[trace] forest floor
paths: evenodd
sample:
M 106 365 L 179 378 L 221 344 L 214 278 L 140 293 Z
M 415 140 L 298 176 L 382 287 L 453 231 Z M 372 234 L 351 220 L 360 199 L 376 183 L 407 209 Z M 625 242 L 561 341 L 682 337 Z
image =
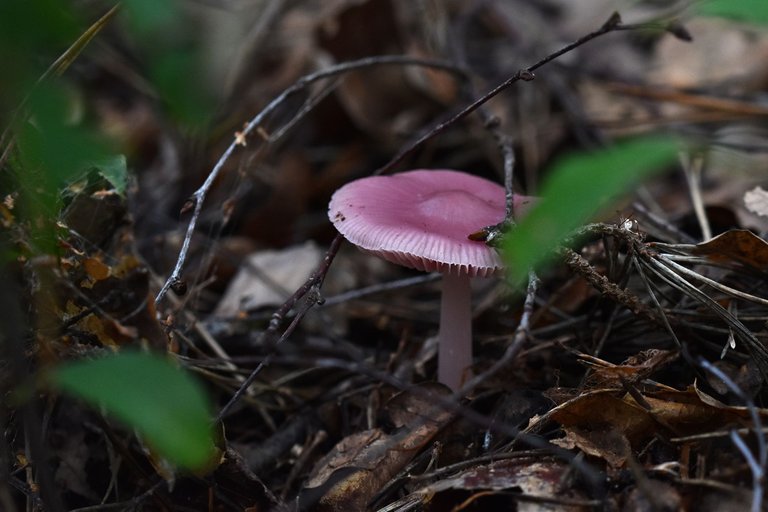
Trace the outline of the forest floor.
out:
M 90 123 L 126 156 L 128 176 L 124 191 L 102 170 L 62 187 L 55 253 L 17 259 L 10 265 L 25 320 L 14 328 L 26 342 L 1 370 L 4 395 L 18 383 L 10 366 L 30 372 L 66 361 L 139 347 L 169 355 L 203 383 L 218 415 L 219 461 L 199 474 L 173 468 L 147 448 L 133 430 L 70 397 L 47 391 L 37 396 L 36 416 L 9 398 L 2 411 L 4 434 L 0 505 L 5 510 L 117 510 L 212 511 L 245 510 L 405 511 L 760 510 L 768 450 L 763 435 L 768 364 L 768 299 L 762 298 L 768 270 L 768 165 L 768 27 L 695 14 L 677 3 L 596 0 L 403 2 L 378 0 L 187 2 L 158 36 L 139 33 L 117 12 L 64 70 L 73 123 Z M 436 382 L 440 277 L 398 266 L 361 251 L 338 237 L 327 213 L 333 191 L 357 178 L 418 168 L 457 169 L 503 184 L 509 171 L 514 193 L 537 196 L 554 161 L 576 151 L 599 151 L 626 137 L 656 133 L 685 142 L 676 161 L 600 214 L 526 286 L 497 277 L 473 282 L 474 377 L 458 393 Z M 3 179 L 3 226 L 14 246 L 32 246 L 25 224 L 14 216 L 15 183 Z M 153 73 L 165 54 L 181 48 L 195 57 L 192 75 Z M 526 75 L 523 71 L 610 21 L 616 9 L 622 21 Z M 71 2 L 91 24 L 110 8 L 105 2 Z M 456 116 L 479 97 L 516 75 L 517 79 L 471 114 Z M 14 150 L 4 138 L 2 166 Z

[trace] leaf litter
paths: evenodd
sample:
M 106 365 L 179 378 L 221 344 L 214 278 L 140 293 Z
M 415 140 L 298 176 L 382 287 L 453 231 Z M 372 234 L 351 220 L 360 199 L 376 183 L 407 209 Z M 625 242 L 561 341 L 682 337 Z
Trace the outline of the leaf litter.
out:
M 765 88 L 764 29 L 717 19 L 683 20 L 694 41 L 684 44 L 670 20 L 679 13 L 643 3 L 621 4 L 624 25 L 653 21 L 633 38 L 620 31 L 577 48 L 483 105 L 488 117 L 463 117 L 409 150 L 411 144 L 480 95 L 467 96 L 467 78 L 487 90 L 559 47 L 601 26 L 612 14 L 605 1 L 575 0 L 539 6 L 519 1 L 473 6 L 468 2 L 416 4 L 365 0 L 264 4 L 247 16 L 202 5 L 188 15 L 207 25 L 212 80 L 229 77 L 219 92 L 223 112 L 208 132 L 178 135 L 143 75 L 146 64 L 124 43 L 137 36 L 120 25 L 104 36 L 102 51 L 81 54 L 75 84 L 88 95 L 84 105 L 125 151 L 132 176 L 124 182 L 121 159 L 63 190 L 56 234 L 59 254 L 42 258 L 31 250 L 34 219 L 25 220 L 16 204 L 18 191 L 4 183 L 3 228 L 19 249 L 17 274 L 23 276 L 29 334 L 25 354 L 39 366 L 141 346 L 170 355 L 205 383 L 219 413 L 221 461 L 207 476 L 158 465 L 134 432 L 95 411 L 49 391 L 45 429 L 58 494 L 66 510 L 105 505 L 148 510 L 636 510 L 758 510 L 762 442 L 767 368 L 765 283 L 768 251 L 762 226 L 744 213 L 765 214 L 754 176 L 767 176 L 759 130 L 736 136 L 727 129 L 760 124 L 759 92 Z M 404 151 L 408 167 L 465 168 L 502 183 L 507 169 L 504 140 L 511 140 L 516 192 L 534 194 L 545 163 L 576 147 L 594 147 L 625 134 L 660 128 L 690 137 L 710 158 L 697 191 L 707 206 L 726 209 L 724 226 L 709 218 L 716 236 L 704 243 L 682 171 L 676 169 L 639 186 L 631 199 L 580 230 L 524 295 L 500 281 L 476 284 L 476 360 L 467 392 L 454 395 L 436 384 L 433 346 L 439 293 L 433 281 L 376 261 L 336 241 L 324 213 L 333 190 L 380 167 Z M 6 453 L 17 454 L 4 487 L 16 507 L 41 500 L 28 442 L 35 435 L 15 416 L 7 418 Z M 374 60 L 297 86 L 250 129 L 242 123 L 305 76 L 372 55 Z M 724 149 L 749 163 L 753 173 L 722 173 Z M 178 263 L 190 214 L 198 222 L 175 280 L 159 293 Z M 196 192 L 219 161 L 222 169 L 202 195 Z M 395 54 L 407 59 L 378 65 L 375 57 Z M 253 259 L 271 257 L 254 280 Z M 324 257 L 312 245 L 331 248 Z

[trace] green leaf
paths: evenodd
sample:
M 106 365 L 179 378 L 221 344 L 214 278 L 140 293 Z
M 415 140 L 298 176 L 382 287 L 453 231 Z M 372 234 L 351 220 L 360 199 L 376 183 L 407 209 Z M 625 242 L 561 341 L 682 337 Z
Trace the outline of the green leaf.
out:
M 184 49 L 174 49 L 154 58 L 150 66 L 150 74 L 153 82 L 170 114 L 179 122 L 189 128 L 201 128 L 209 122 L 214 111 L 212 97 L 203 85 L 205 81 L 202 75 L 202 64 L 199 53 L 188 51 Z
M 127 164 L 125 156 L 121 154 L 109 156 L 94 162 L 93 166 L 100 175 L 109 182 L 117 193 L 121 196 L 125 195 L 127 180 Z
M 137 32 L 143 36 L 157 35 L 161 35 L 165 32 L 179 20 L 181 8 L 179 0 L 167 0 L 160 2 L 153 0 L 125 0 L 123 3 L 124 10 L 129 20 L 132 30 Z
M 27 107 L 31 120 L 18 119 L 15 128 L 19 150 L 17 159 L 12 160 L 14 175 L 20 193 L 19 206 L 20 215 L 31 221 L 32 251 L 39 253 L 55 254 L 57 250 L 55 222 L 60 205 L 58 194 L 60 187 L 75 179 L 87 168 L 113 154 L 108 141 L 104 136 L 87 126 L 73 123 L 72 116 L 73 104 L 71 95 L 67 94 L 66 81 L 59 79 L 52 79 L 37 86 L 28 98 Z
M 697 11 L 702 14 L 731 18 L 751 22 L 763 24 L 768 24 L 768 1 L 764 0 L 706 0 L 697 4 Z
M 53 81 L 39 85 L 29 98 L 28 105 L 32 121 L 21 123 L 17 132 L 22 161 L 28 170 L 39 169 L 46 179 L 41 183 L 32 183 L 33 187 L 54 191 L 67 181 L 72 179 L 92 162 L 103 160 L 109 153 L 109 145 L 106 138 L 85 126 L 72 123 L 70 119 L 72 105 L 62 81 Z
M 180 0 L 123 0 L 123 10 L 131 32 L 140 35 L 138 42 L 139 48 L 143 51 L 148 67 L 150 79 L 165 107 L 173 119 L 188 129 L 196 130 L 205 127 L 211 120 L 216 109 L 213 91 L 206 80 L 204 50 L 200 44 L 200 39 L 193 36 L 197 31 L 196 21 L 191 17 Z
M 506 238 L 503 249 L 512 281 L 518 283 L 526 276 L 529 268 L 537 266 L 551 258 L 553 249 L 567 236 L 609 205 L 618 195 L 634 186 L 652 173 L 661 169 L 675 158 L 677 147 L 673 140 L 648 137 L 626 141 L 611 148 L 594 153 L 584 153 L 568 156 L 555 163 L 542 188 L 543 199 L 525 216 Z
M 164 358 L 137 352 L 125 352 L 120 354 L 93 360 L 79 361 L 65 364 L 55 370 L 50 377 L 52 383 L 62 391 L 100 408 L 129 427 L 136 429 L 151 448 L 174 464 L 192 470 L 200 470 L 210 464 L 216 451 L 213 441 L 210 407 L 202 388 L 191 376 Z
M 0 111 L 7 113 L 18 108 L 18 102 L 31 88 L 34 82 L 45 70 L 46 65 L 53 61 L 81 31 L 80 23 L 76 20 L 76 12 L 83 12 L 83 8 L 75 8 L 65 0 L 1 0 L 0 5 L 0 60 L 3 64 L 3 76 L 0 91 Z M 4 105 L 3 99 L 12 101 Z M 7 96 L 17 96 L 13 100 Z

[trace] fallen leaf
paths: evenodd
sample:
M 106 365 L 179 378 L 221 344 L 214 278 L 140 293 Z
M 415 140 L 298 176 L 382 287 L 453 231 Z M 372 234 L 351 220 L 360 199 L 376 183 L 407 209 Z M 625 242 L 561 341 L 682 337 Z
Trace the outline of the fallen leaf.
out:
M 283 303 L 293 291 L 300 287 L 321 261 L 323 253 L 315 243 L 310 241 L 300 245 L 293 246 L 282 250 L 259 251 L 246 257 L 240 269 L 228 287 L 216 310 L 218 316 L 229 318 L 235 317 L 240 311 L 251 311 L 261 307 Z
M 317 463 L 300 496 L 301 507 L 306 508 L 316 504 L 313 510 L 332 511 L 363 510 L 376 493 L 382 489 L 454 416 L 429 396 L 450 396 L 447 388 L 437 385 L 420 387 L 420 392 L 404 392 L 393 397 L 387 405 L 396 428 L 391 434 L 377 428 L 353 434 L 343 439 L 324 457 Z
M 738 229 L 733 229 L 719 235 L 706 242 L 696 245 L 692 250 L 693 255 L 701 255 L 714 262 L 725 263 L 737 263 L 763 272 L 768 271 L 768 243 L 748 230 Z
M 119 228 L 129 222 L 127 212 L 125 200 L 118 194 L 111 194 L 105 195 L 97 192 L 112 188 L 105 178 L 95 178 L 91 176 L 92 180 L 85 180 L 69 186 L 66 193 L 72 196 L 62 215 L 61 224 L 77 234 L 77 238 L 87 240 L 90 246 L 105 249 L 115 240 L 120 232 Z
M 624 467 L 631 452 L 631 447 L 628 440 L 618 429 L 608 426 L 604 429 L 591 430 L 575 427 L 565 429 L 566 437 L 552 440 L 552 443 L 566 449 L 578 448 L 583 452 L 591 456 L 601 458 L 614 468 L 620 468 Z
M 89 277 L 95 281 L 99 281 L 107 278 L 110 274 L 110 268 L 101 259 L 94 257 L 88 257 L 83 262 L 84 269 Z
M 131 255 L 126 255 L 111 267 L 105 268 L 109 275 L 102 279 L 94 281 L 90 287 L 83 289 L 83 296 L 88 299 L 80 306 L 89 307 L 97 303 L 100 307 L 79 321 L 78 326 L 85 331 L 95 335 L 103 344 L 114 347 L 145 340 L 153 347 L 164 350 L 168 342 L 168 337 L 157 318 L 153 296 L 149 287 L 149 275 L 147 270 L 139 260 Z M 92 262 L 98 273 L 106 271 Z
M 675 360 L 679 357 L 679 352 L 655 349 L 650 349 L 639 353 L 627 359 L 619 366 L 586 354 L 578 354 L 579 362 L 588 366 L 593 370 L 589 376 L 585 387 L 595 389 L 620 388 L 627 383 L 633 383 L 646 378 Z
M 532 419 L 530 427 L 548 418 L 559 422 L 567 436 L 558 443 L 564 446 L 578 447 L 587 453 L 600 457 L 613 464 L 623 464 L 625 454 L 620 441 L 610 442 L 600 437 L 611 432 L 623 436 L 635 450 L 656 435 L 679 436 L 693 435 L 748 424 L 751 420 L 747 408 L 726 405 L 693 386 L 683 391 L 665 389 L 642 393 L 642 404 L 638 403 L 632 395 L 618 393 L 614 390 L 598 390 L 584 393 L 559 405 L 543 416 Z M 768 409 L 757 409 L 761 416 L 768 417 Z
M 653 434 L 656 430 L 657 426 L 650 414 L 633 400 L 624 398 L 622 393 L 615 390 L 597 390 L 584 393 L 575 398 L 557 406 L 542 418 L 548 417 L 560 423 L 566 431 L 571 427 L 577 428 L 583 431 L 607 431 L 613 428 L 624 435 L 632 446 L 636 446 Z
M 426 506 L 427 510 L 439 510 L 448 509 L 453 506 L 452 510 L 465 510 L 465 508 L 454 507 L 454 503 L 444 503 L 439 494 L 448 491 L 468 491 L 473 494 L 461 502 L 461 507 L 470 503 L 474 505 L 469 510 L 482 510 L 489 505 L 485 501 L 494 496 L 508 495 L 516 510 L 520 512 L 540 512 L 556 510 L 566 512 L 582 510 L 580 506 L 560 504 L 555 507 L 549 504 L 519 499 L 520 495 L 536 498 L 581 498 L 570 492 L 564 497 L 561 488 L 570 467 L 564 462 L 541 458 L 535 460 L 520 458 L 499 461 L 473 467 L 454 476 L 442 479 L 414 492 Z M 492 503 L 498 506 L 498 501 Z

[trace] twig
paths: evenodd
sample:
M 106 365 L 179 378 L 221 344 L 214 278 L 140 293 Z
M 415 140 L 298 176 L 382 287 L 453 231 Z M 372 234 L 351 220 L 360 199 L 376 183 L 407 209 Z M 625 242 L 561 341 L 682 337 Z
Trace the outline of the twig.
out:
M 509 78 L 476 100 L 446 121 L 440 123 L 401 151 L 389 162 L 372 174 L 377 175 L 387 173 L 399 164 L 420 146 L 443 132 L 457 122 L 466 117 L 494 97 L 520 80 L 530 81 L 535 78 L 534 71 L 550 62 L 598 37 L 611 32 L 621 26 L 621 19 L 618 13 L 613 13 L 609 19 L 598 29 L 586 35 L 545 57 L 529 67 L 521 69 Z
M 496 141 L 502 156 L 505 193 L 505 214 L 504 221 L 506 229 L 510 228 L 514 223 L 513 215 L 514 197 L 513 190 L 515 158 L 512 136 L 501 130 L 500 119 L 492 114 L 485 107 L 478 107 L 478 112 L 483 122 L 483 126 L 490 131 Z M 457 61 L 464 66 L 469 66 L 465 50 L 464 44 L 453 44 L 452 46 Z M 456 39 L 462 43 L 465 41 L 467 22 L 457 25 L 458 35 Z M 471 81 L 466 81 L 463 94 L 471 98 L 477 96 Z
M 274 344 L 276 347 L 294 331 L 298 324 L 311 307 L 322 301 L 319 290 L 330 266 L 340 246 L 342 239 L 341 235 L 336 235 L 318 269 L 309 278 L 273 315 L 267 328 L 259 337 L 259 342 L 264 345 L 269 342 L 281 325 L 284 318 L 293 308 L 298 301 L 312 290 L 315 290 L 307 299 L 302 307 L 296 314 L 290 325 Z M 251 373 L 229 401 L 219 412 L 215 421 L 221 421 L 242 396 L 253 382 L 262 369 L 269 364 L 275 351 L 271 351 L 264 359 Z
M 533 448 L 545 450 L 557 458 L 571 464 L 582 476 L 593 492 L 598 493 L 604 481 L 604 474 L 590 463 L 580 459 L 577 454 L 552 444 L 545 438 L 537 435 L 525 432 L 510 424 L 497 422 L 493 419 L 461 404 L 457 399 L 457 394 L 447 396 L 416 386 L 404 382 L 388 372 L 382 371 L 362 362 L 351 361 L 333 358 L 321 358 L 313 361 L 316 367 L 325 368 L 339 368 L 355 373 L 360 373 L 368 375 L 373 379 L 387 384 L 396 388 L 409 391 L 461 416 L 467 420 L 479 426 L 507 436 Z
M 239 145 L 244 141 L 251 132 L 263 123 L 267 116 L 273 112 L 290 97 L 298 93 L 314 82 L 362 68 L 383 65 L 409 65 L 429 67 L 456 74 L 462 77 L 466 77 L 466 72 L 453 64 L 442 61 L 417 59 L 401 56 L 380 56 L 361 59 L 341 64 L 303 76 L 275 98 L 261 111 L 247 123 L 242 131 L 238 133 L 214 166 L 204 182 L 192 195 L 187 204 L 194 207 L 176 264 L 172 272 L 155 298 L 155 302 L 159 304 L 170 288 L 181 284 L 181 275 L 194 232 L 207 195 L 226 163 Z
M 712 233 L 709 221 L 707 217 L 701 191 L 701 177 L 704 165 L 704 158 L 700 155 L 693 155 L 686 153 L 681 153 L 680 156 L 681 163 L 687 182 L 694 211 L 700 227 L 702 235 L 702 241 L 709 241 L 712 237 Z
M 416 276 L 378 284 L 354 290 L 325 298 L 322 307 L 325 308 L 349 301 L 359 299 L 371 295 L 388 291 L 401 289 L 409 287 L 438 281 L 442 276 L 438 273 L 431 273 L 431 274 Z
M 526 296 L 520 321 L 515 331 L 512 341 L 501 358 L 484 372 L 472 378 L 461 387 L 453 396 L 458 400 L 469 394 L 481 384 L 495 375 L 512 363 L 522 349 L 525 343 L 530 337 L 530 321 L 533 311 L 539 280 L 534 272 L 530 271 L 528 277 L 528 282 Z
M 758 447 L 758 459 L 757 461 L 736 430 L 730 431 L 730 437 L 738 449 L 746 459 L 752 473 L 753 481 L 753 498 L 751 512 L 759 512 L 762 508 L 764 479 L 766 466 L 768 459 L 768 447 L 762 432 L 762 423 L 754 402 L 721 370 L 704 359 L 700 357 L 697 361 L 700 366 L 722 381 L 730 391 L 734 393 L 745 405 L 753 422 L 754 432 Z
M 768 350 L 740 320 L 733 316 L 730 312 L 664 264 L 663 260 L 653 258 L 639 259 L 642 264 L 670 286 L 701 303 L 718 316 L 731 328 L 738 339 L 746 346 L 747 350 L 753 358 L 764 378 L 768 376 Z
M 520 80 L 532 80 L 534 71 L 564 54 L 600 36 L 615 30 L 622 23 L 618 13 L 614 13 L 601 28 L 582 37 L 576 41 L 545 57 L 529 67 L 521 70 L 472 103 L 450 119 L 437 125 L 399 153 L 389 162 L 375 171 L 373 175 L 380 175 L 392 169 L 421 145 L 444 131 L 450 126 L 467 116 L 502 91 Z M 276 108 L 289 96 L 299 91 L 312 82 L 362 67 L 383 64 L 397 64 L 422 65 L 454 72 L 462 72 L 456 66 L 437 61 L 422 61 L 397 57 L 379 57 L 355 61 L 337 66 L 303 77 L 271 102 L 265 109 L 250 121 L 243 131 L 244 136 L 260 124 L 267 114 Z M 321 265 L 310 277 L 273 315 L 268 327 L 260 336 L 260 340 L 264 341 L 272 338 L 286 316 L 298 301 L 311 289 L 315 289 L 319 298 L 319 288 L 339 248 L 342 239 L 341 235 L 337 235 L 331 244 Z M 183 246 L 178 258 L 176 267 L 156 298 L 158 303 L 171 286 L 178 282 L 202 203 L 213 180 L 237 145 L 236 141 L 231 144 L 214 168 L 203 186 L 194 193 L 195 211 L 188 227 Z M 259 373 L 271 360 L 271 353 L 254 370 L 217 416 L 217 422 L 221 420 L 240 398 Z M 306 313 L 317 301 L 310 300 L 296 316 L 286 332 L 276 341 L 276 345 L 286 338 Z
M 670 323 L 664 310 L 654 292 L 650 281 L 646 276 L 636 254 L 633 254 L 632 258 L 632 262 L 640 277 L 644 283 L 647 291 L 651 299 L 658 311 L 664 327 L 674 341 L 677 347 L 681 347 L 682 345 Z
M 740 434 L 747 434 L 751 431 L 758 432 L 755 428 L 745 428 L 732 429 L 728 431 L 714 431 L 703 433 L 670 438 L 669 442 L 678 444 L 682 443 L 699 442 L 697 441 L 716 439 L 725 437 L 729 437 L 731 431 L 735 431 Z M 762 434 L 768 434 L 768 427 L 763 427 L 759 432 Z
M 308 97 L 296 113 L 277 131 L 268 135 L 263 140 L 269 145 L 274 145 L 294 127 L 337 87 L 336 81 L 313 96 Z M 269 277 L 262 273 L 259 277 L 269 286 L 273 288 L 281 295 L 287 295 L 291 292 L 282 289 L 280 285 L 270 281 Z M 241 143 L 245 145 L 245 134 L 241 132 L 236 134 L 236 142 Z M 185 292 L 189 288 L 186 283 L 181 283 L 182 288 Z M 207 265 L 204 260 L 200 265 L 204 267 Z M 210 262 L 212 255 L 205 258 Z M 219 226 L 216 230 L 221 230 L 223 226 Z M 262 149 L 267 146 L 262 146 Z
M 765 306 L 768 306 L 768 299 L 761 298 L 732 288 L 706 277 L 675 262 L 664 254 L 660 254 L 659 257 L 661 261 L 681 273 L 691 277 L 704 283 L 715 289 L 733 297 Z
M 647 307 L 639 298 L 628 290 L 621 288 L 594 269 L 587 260 L 573 250 L 566 248 L 561 248 L 560 251 L 564 258 L 565 263 L 574 271 L 586 279 L 589 283 L 603 294 L 624 306 L 637 315 L 642 316 L 658 324 L 663 324 L 654 312 Z
M 758 102 L 749 102 L 699 94 L 694 94 L 672 89 L 664 89 L 656 85 L 651 87 L 642 85 L 635 85 L 616 82 L 604 84 L 607 90 L 630 96 L 640 97 L 667 102 L 673 102 L 694 107 L 716 111 L 723 113 L 753 116 L 768 116 L 768 108 Z

